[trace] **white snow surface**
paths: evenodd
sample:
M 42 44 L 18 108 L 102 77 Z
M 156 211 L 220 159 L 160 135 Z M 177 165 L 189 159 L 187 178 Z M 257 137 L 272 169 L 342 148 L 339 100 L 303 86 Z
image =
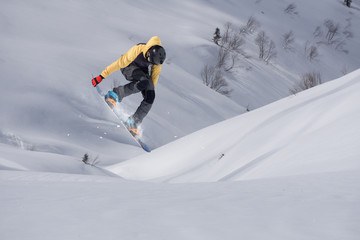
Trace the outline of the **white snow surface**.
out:
M 189 0 L 151 1 L 20 1 L 0 1 L 0 68 L 1 72 L 0 105 L 0 240 L 29 239 L 157 239 L 267 239 L 333 239 L 358 240 L 360 235 L 360 71 L 359 24 L 360 2 L 354 0 L 351 8 L 346 8 L 340 0 L 222 1 Z M 142 137 L 154 151 L 146 153 L 138 147 L 101 100 L 89 81 L 134 44 L 147 41 L 152 35 L 159 35 L 168 53 L 156 90 L 156 99 L 152 110 L 142 124 Z M 225 76 L 233 90 L 229 99 L 202 85 L 200 72 L 205 63 L 214 64 L 218 48 L 211 40 L 214 29 L 228 22 L 239 28 L 253 15 L 277 46 L 277 57 L 267 65 L 257 58 L 257 49 L 253 41 L 257 33 L 246 35 L 244 51 L 251 57 L 240 59 L 238 68 Z M 352 33 L 341 46 L 319 45 L 319 60 L 310 61 L 303 55 L 305 41 L 316 44 L 313 33 L 317 26 L 322 26 L 326 18 L 339 23 L 343 32 Z M 299 79 L 300 74 L 317 70 L 326 83 L 289 97 L 289 90 Z M 281 48 L 281 35 L 292 29 L 296 37 L 294 53 Z M 131 115 L 141 100 L 140 96 L 133 96 L 124 100 L 117 109 Z M 116 83 L 126 84 L 120 72 L 115 72 L 100 84 L 103 89 L 110 88 Z M 283 11 L 291 2 L 296 5 L 296 13 L 288 14 Z M 94 166 L 84 164 L 81 159 L 86 152 Z
M 206 128 L 155 150 L 152 154 L 144 154 L 130 160 L 109 167 L 108 169 L 128 179 L 141 180 L 154 180 L 176 182 L 245 180 L 342 171 L 359 170 L 358 148 L 360 141 L 360 129 L 357 125 L 360 118 L 360 108 L 354 104 L 360 100 L 360 69 L 344 77 L 290 97 L 278 101 L 261 108 Z

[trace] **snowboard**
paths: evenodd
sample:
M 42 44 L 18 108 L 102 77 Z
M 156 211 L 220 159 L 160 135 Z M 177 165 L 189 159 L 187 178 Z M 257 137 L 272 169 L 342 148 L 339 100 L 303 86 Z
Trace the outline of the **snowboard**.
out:
M 147 152 L 151 152 L 150 148 L 142 141 L 140 137 L 128 129 L 128 128 L 121 116 L 116 110 L 115 108 L 111 108 L 105 100 L 105 95 L 107 94 L 103 92 L 99 86 L 98 84 L 96 87 L 96 89 L 102 100 L 107 107 L 107 108 L 111 110 L 111 111 L 117 118 L 121 124 L 127 131 L 130 135 L 141 148 Z

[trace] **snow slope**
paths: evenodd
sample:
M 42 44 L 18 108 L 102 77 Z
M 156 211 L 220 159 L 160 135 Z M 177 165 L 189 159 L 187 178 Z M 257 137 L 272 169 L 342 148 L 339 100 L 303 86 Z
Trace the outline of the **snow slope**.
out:
M 138 157 L 107 168 L 126 179 L 143 180 L 154 180 L 178 182 L 239 180 L 278 177 L 319 173 L 360 170 L 359 154 L 360 140 L 360 129 L 358 125 L 360 118 L 360 108 L 355 103 L 360 102 L 360 69 L 341 78 L 271 104 L 259 109 L 222 122 L 189 135 L 175 142 L 166 145 L 156 150 L 151 154 L 143 154 Z
M 159 239 L 236 239 L 240 237 L 254 239 L 357 239 L 359 234 L 360 212 L 359 204 L 360 196 L 358 189 L 360 182 L 359 121 L 360 109 L 354 102 L 359 102 L 360 74 L 360 69 L 344 77 L 243 115 L 204 129 L 160 148 L 149 154 L 145 154 L 108 168 L 126 179 L 111 176 L 88 166 L 83 166 L 81 173 L 75 163 L 72 170 L 63 169 L 66 173 L 51 173 L 51 167 L 19 156 L 29 151 L 13 149 L 14 154 L 3 155 L 1 162 L 12 161 L 13 172 L 6 169 L 0 170 L 1 208 L 0 228 L 3 239 Z M 32 166 L 43 165 L 44 170 L 19 168 L 30 162 Z M 1 148 L 9 152 L 11 147 L 1 144 Z M 41 161 L 41 153 L 35 152 L 34 156 Z M 47 160 L 57 160 L 50 153 Z M 183 182 L 175 184 L 168 184 L 164 182 Z
M 317 239 L 339 239 L 354 240 L 358 238 L 359 232 L 359 175 L 346 172 L 309 175 L 246 181 L 194 184 L 165 184 L 124 181 L 115 178 L 93 177 L 74 175 L 8 171 L 0 173 L 1 205 L 0 226 L 2 239 L 134 239 L 172 239 L 176 240 L 189 239 Z
M 6 239 L 213 239 L 357 239 L 360 234 L 360 197 L 359 106 L 359 47 L 359 1 L 354 0 L 352 9 L 345 8 L 340 1 L 263 1 L 259 0 L 247 1 L 159 1 L 19 1 L 0 2 L 0 67 L 2 86 L 0 90 L 0 239 Z M 143 137 L 154 150 L 150 155 L 140 150 L 100 100 L 90 82 L 91 78 L 136 43 L 145 41 L 155 34 L 160 36 L 168 54 L 157 88 L 154 107 L 143 124 Z M 237 70 L 225 76 L 234 92 L 229 99 L 202 85 L 200 70 L 205 63 L 213 63 L 218 49 L 211 40 L 214 29 L 229 21 L 238 26 L 244 24 L 251 15 L 261 21 L 261 27 L 277 44 L 278 57 L 268 65 L 256 58 L 257 50 L 253 42 L 256 34 L 246 36 L 245 51 L 253 57 L 240 60 Z M 303 44 L 307 41 L 314 43 L 313 32 L 327 17 L 340 22 L 343 30 L 347 23 L 354 37 L 346 39 L 345 47 L 350 52 L 336 51 L 331 46 L 319 45 L 321 59 L 310 63 L 303 55 Z M 328 83 L 290 97 L 288 89 L 297 81 L 299 74 L 317 69 Z M 297 51 L 290 53 L 281 50 L 281 34 L 294 28 Z M 141 99 L 135 95 L 122 103 L 121 108 L 129 115 Z M 103 88 L 111 88 L 115 82 L 126 83 L 118 71 L 101 83 Z M 298 14 L 287 15 L 282 10 L 291 3 L 296 3 Z M 81 160 L 85 152 L 96 166 L 84 165 Z M 243 114 L 247 106 L 254 111 Z M 351 73 L 340 78 L 342 71 Z
M 102 70 L 135 44 L 146 41 L 153 35 L 159 35 L 168 54 L 156 91 L 156 99 L 152 110 L 142 125 L 147 129 L 143 137 L 150 142 L 150 147 L 156 148 L 205 127 L 245 112 L 246 107 L 254 109 L 289 95 L 289 89 L 300 79 L 298 75 L 315 70 L 321 72 L 324 82 L 340 77 L 344 68 L 349 72 L 360 68 L 358 60 L 360 50 L 357 46 L 360 32 L 355 26 L 360 25 L 359 8 L 356 1 L 351 9 L 344 7 L 340 1 L 253 1 L 224 1 L 220 3 L 208 1 L 154 1 L 150 2 L 114 1 L 108 4 L 100 2 L 76 1 L 48 2 L 36 1 L 1 1 L 1 14 L 0 67 L 3 85 L 0 96 L 0 131 L 5 135 L 13 135 L 32 145 L 39 151 L 47 151 L 79 157 L 91 148 L 91 154 L 98 155 L 107 161 L 113 162 L 104 147 L 114 148 L 124 144 L 128 153 L 131 142 L 117 128 L 116 121 L 99 102 L 96 93 L 89 83 L 92 76 L 99 74 Z M 229 21 L 237 28 L 245 24 L 250 16 L 255 17 L 262 26 L 252 35 L 245 36 L 244 50 L 250 58 L 240 60 L 236 69 L 227 79 L 233 91 L 230 99 L 218 94 L 202 84 L 200 73 L 205 63 L 213 64 L 219 48 L 211 41 L 214 30 Z M 350 50 L 348 54 L 323 44 L 318 47 L 321 56 L 318 61 L 310 62 L 304 57 L 303 50 L 305 42 L 316 42 L 312 34 L 317 26 L 323 26 L 324 19 L 332 19 L 341 25 L 342 31 L 349 23 L 353 37 L 345 40 L 345 49 Z M 278 57 L 268 65 L 257 59 L 257 47 L 253 40 L 261 29 L 276 43 Z M 282 34 L 294 30 L 296 52 L 285 52 L 281 47 Z M 141 100 L 138 95 L 124 101 L 122 107 L 128 115 L 133 112 Z M 101 83 L 104 89 L 111 88 L 115 81 L 122 84 L 127 83 L 119 71 Z M 296 3 L 298 14 L 287 14 L 282 10 L 291 3 Z M 122 156 L 121 160 L 140 154 L 133 148 L 133 154 Z

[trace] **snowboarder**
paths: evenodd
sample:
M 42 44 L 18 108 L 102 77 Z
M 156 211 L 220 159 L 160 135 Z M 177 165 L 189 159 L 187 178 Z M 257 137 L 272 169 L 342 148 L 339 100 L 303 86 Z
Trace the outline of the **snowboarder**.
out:
M 100 75 L 92 79 L 92 83 L 94 87 L 116 70 L 120 70 L 124 76 L 131 83 L 121 86 L 115 87 L 106 94 L 105 100 L 109 105 L 111 107 L 115 107 L 116 102 L 120 102 L 123 98 L 133 94 L 141 92 L 143 96 L 143 100 L 133 115 L 129 117 L 125 123 L 129 129 L 138 134 L 137 128 L 150 110 L 155 98 L 155 87 L 157 83 L 163 62 L 165 61 L 166 55 L 165 49 L 161 46 L 161 42 L 159 36 L 154 36 L 146 43 L 140 43 L 134 46 L 130 49 L 117 60 L 105 68 Z M 151 70 L 149 74 L 149 66 L 151 66 Z

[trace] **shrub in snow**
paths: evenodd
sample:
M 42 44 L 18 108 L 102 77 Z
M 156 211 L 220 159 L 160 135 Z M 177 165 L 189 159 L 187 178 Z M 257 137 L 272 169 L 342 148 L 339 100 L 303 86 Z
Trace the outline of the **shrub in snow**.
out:
M 230 23 L 226 23 L 225 26 L 224 33 L 221 37 L 221 40 L 219 45 L 225 50 L 231 52 L 239 53 L 239 54 L 243 52 L 241 47 L 245 42 L 241 36 L 242 35 L 238 32 L 233 30 L 232 28 L 232 24 Z
M 351 4 L 352 0 L 344 0 L 344 3 L 347 7 L 351 7 Z
M 284 10 L 285 13 L 290 14 L 298 14 L 298 12 L 296 10 L 296 5 L 293 3 L 292 3 L 288 5 Z
M 218 28 L 217 27 L 214 33 L 213 40 L 213 42 L 217 45 L 219 45 L 219 41 L 221 38 L 220 29 Z
M 99 160 L 98 162 L 98 157 L 94 158 L 95 159 L 90 159 L 89 155 L 86 153 L 85 153 L 82 159 L 82 162 L 88 165 L 95 166 L 97 163 L 98 165 Z
M 255 17 L 251 16 L 248 20 L 246 24 L 240 28 L 240 33 L 252 34 L 253 33 L 258 29 L 261 25 L 257 20 Z
M 302 91 L 313 87 L 319 85 L 323 83 L 321 76 L 322 75 L 318 72 L 310 72 L 302 75 L 301 75 L 300 79 L 301 78 L 300 82 L 293 87 L 293 89 L 290 89 L 290 93 L 295 94 Z
M 82 159 L 82 161 L 86 164 L 88 164 L 89 157 L 87 153 L 85 154 L 84 155 Z
M 284 34 L 283 33 L 283 38 L 282 45 L 283 43 L 283 48 L 288 51 L 293 51 L 291 52 L 295 51 L 295 47 L 294 49 L 293 44 L 295 40 L 294 34 L 292 30 L 289 31 Z
M 351 19 L 346 19 L 347 23 L 347 24 L 344 29 L 342 29 L 340 24 L 335 22 L 334 21 L 330 19 L 326 19 L 323 24 L 323 26 L 318 26 L 313 33 L 314 37 L 319 39 L 318 44 L 334 45 L 336 50 L 343 51 L 344 53 L 348 53 L 348 50 L 343 49 L 346 43 L 347 42 L 345 42 L 347 38 L 352 38 L 353 34 L 351 30 Z
M 316 60 L 317 60 L 317 59 L 319 55 L 318 49 L 316 45 L 311 44 L 307 41 L 305 44 L 304 51 L 305 56 L 311 61 Z
M 334 37 L 339 34 L 340 27 L 339 23 L 334 23 L 334 21 L 330 19 L 328 19 L 324 21 L 324 26 L 325 26 L 327 30 L 326 39 L 327 39 L 329 43 L 331 43 Z
M 206 64 L 202 70 L 201 72 L 201 76 L 204 84 L 217 92 L 218 92 L 224 95 L 229 96 L 229 95 L 231 91 L 225 88 L 229 85 L 228 84 L 224 78 L 222 73 L 220 69 Z
M 277 54 L 275 49 L 276 49 L 275 43 L 271 40 L 269 38 L 264 31 L 260 31 L 257 36 L 255 40 L 255 44 L 259 47 L 259 58 L 262 59 L 267 63 L 273 58 L 276 57 Z

